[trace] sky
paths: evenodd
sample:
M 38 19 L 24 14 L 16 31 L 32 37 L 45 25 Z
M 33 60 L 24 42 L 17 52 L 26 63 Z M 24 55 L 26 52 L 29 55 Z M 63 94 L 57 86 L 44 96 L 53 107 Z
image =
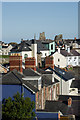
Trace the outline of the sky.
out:
M 58 34 L 62 34 L 64 39 L 70 38 L 71 39 L 75 37 L 77 38 L 78 36 L 78 3 L 76 2 L 3 2 L 2 5 L 2 41 L 7 42 L 15 42 L 19 43 L 22 38 L 25 39 L 32 39 L 34 38 L 34 34 L 36 34 L 36 39 L 39 39 L 39 35 L 41 32 L 45 32 L 45 34 L 46 38 L 53 39 L 54 39 L 55 35 Z
M 78 4 L 78 38 L 80 38 L 80 1 Z

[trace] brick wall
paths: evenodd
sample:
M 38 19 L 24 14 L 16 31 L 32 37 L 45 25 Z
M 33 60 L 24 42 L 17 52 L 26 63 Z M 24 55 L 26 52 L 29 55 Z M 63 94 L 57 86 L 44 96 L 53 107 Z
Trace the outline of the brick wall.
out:
M 45 69 L 49 67 L 52 67 L 50 68 L 54 69 L 54 65 L 53 56 L 47 56 L 45 59 Z
M 22 74 L 22 56 L 17 56 L 19 55 L 15 56 L 17 55 L 13 56 L 9 56 L 10 69 L 11 72 L 13 69 L 17 69 L 16 70 L 21 72 Z
M 36 60 L 33 56 L 32 58 L 25 58 L 25 69 L 30 68 L 32 68 L 35 72 L 36 70 Z

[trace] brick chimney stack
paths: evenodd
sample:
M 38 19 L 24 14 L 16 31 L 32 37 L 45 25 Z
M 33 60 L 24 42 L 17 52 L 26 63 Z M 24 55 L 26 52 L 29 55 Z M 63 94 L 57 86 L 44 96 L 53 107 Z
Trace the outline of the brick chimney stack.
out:
M 50 68 L 54 69 L 54 65 L 53 56 L 47 56 L 45 59 L 45 69 L 49 67 L 52 67 Z
M 71 107 L 72 101 L 71 97 L 69 97 L 68 102 L 68 107 Z
M 36 60 L 33 56 L 32 58 L 25 58 L 25 69 L 30 68 L 32 68 L 35 72 L 36 70 Z
M 13 69 L 15 69 L 20 72 L 22 73 L 22 56 L 19 55 L 21 54 L 13 54 L 9 56 L 10 69 L 11 72 Z

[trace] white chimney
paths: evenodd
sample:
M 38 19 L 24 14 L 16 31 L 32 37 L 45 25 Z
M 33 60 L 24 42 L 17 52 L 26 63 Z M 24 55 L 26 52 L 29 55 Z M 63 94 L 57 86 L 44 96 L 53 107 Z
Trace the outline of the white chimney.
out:
M 67 52 L 70 53 L 70 47 L 68 45 L 67 50 Z
M 60 53 L 60 48 L 58 48 L 58 53 Z
M 32 50 L 32 58 L 33 56 L 36 60 L 36 67 L 37 65 L 37 44 L 35 39 L 33 39 L 32 42 L 31 46 Z
M 67 52 L 67 45 L 65 45 L 65 49 Z
M 54 82 L 54 73 L 53 71 L 52 78 L 52 82 Z

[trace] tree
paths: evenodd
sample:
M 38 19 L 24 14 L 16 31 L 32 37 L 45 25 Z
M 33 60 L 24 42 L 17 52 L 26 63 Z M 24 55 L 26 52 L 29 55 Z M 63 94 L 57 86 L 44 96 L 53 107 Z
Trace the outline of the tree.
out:
M 35 114 L 33 110 L 35 106 L 34 101 L 31 101 L 31 99 L 27 97 L 25 98 L 23 97 L 23 93 L 20 97 L 20 95 L 17 91 L 17 94 L 13 96 L 13 101 L 11 97 L 9 97 L 9 98 L 4 100 L 2 106 L 2 116 L 3 120 L 32 120 L 35 116 Z

